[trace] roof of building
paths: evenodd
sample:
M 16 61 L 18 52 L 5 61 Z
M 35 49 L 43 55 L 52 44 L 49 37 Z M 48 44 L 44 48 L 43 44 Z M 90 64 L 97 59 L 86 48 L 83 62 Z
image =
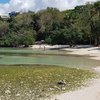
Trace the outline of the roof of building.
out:
M 9 14 L 0 14 L 0 17 L 5 19 L 10 17 Z

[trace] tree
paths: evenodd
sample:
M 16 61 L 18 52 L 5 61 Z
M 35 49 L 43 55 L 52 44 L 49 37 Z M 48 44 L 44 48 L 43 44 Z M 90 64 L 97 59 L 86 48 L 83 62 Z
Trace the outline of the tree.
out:
M 100 1 L 98 1 L 94 3 L 87 3 L 86 5 L 76 6 L 75 9 L 67 10 L 63 11 L 59 11 L 58 9 L 49 7 L 36 13 L 32 12 L 23 13 L 21 14 L 19 13 L 15 15 L 15 13 L 10 13 L 14 16 L 11 16 L 11 18 L 7 20 L 4 20 L 0 18 L 0 46 L 10 46 L 15 47 L 22 46 L 26 46 L 26 47 L 32 44 L 34 44 L 35 41 L 38 41 L 45 40 L 46 43 L 53 44 L 68 44 L 71 46 L 78 44 L 92 44 L 99 45 L 100 41 Z
M 47 36 L 51 34 L 51 30 L 52 31 L 56 29 L 59 28 L 59 27 L 63 21 L 64 16 L 58 9 L 54 8 L 47 8 L 46 10 L 42 10 L 37 13 L 38 17 L 39 17 L 38 20 L 38 26 L 39 28 L 37 34 L 38 32 L 37 36 L 37 40 L 45 40 L 46 37 L 49 37 Z
M 2 38 L 3 35 L 7 33 L 8 29 L 8 23 L 6 22 L 0 21 L 0 37 Z
M 99 1 L 95 3 L 94 4 L 91 11 L 91 17 L 92 15 L 91 20 L 91 29 L 92 33 L 95 38 L 95 43 L 94 43 L 96 46 L 99 45 L 100 41 L 100 1 Z

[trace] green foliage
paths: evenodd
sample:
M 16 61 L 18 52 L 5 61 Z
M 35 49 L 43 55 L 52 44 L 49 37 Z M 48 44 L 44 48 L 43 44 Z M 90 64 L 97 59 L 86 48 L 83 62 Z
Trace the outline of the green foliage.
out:
M 34 41 L 33 35 L 31 31 L 25 31 L 27 30 L 23 31 L 23 33 L 20 38 L 20 43 L 21 45 L 25 45 L 25 47 L 29 47 L 28 46 L 33 44 L 35 40 Z
M 62 12 L 55 8 L 48 8 L 44 10 L 42 10 L 36 13 L 32 12 L 22 13 L 24 14 L 18 14 L 15 16 L 14 16 L 7 20 L 0 19 L 0 46 L 15 46 L 13 47 L 22 46 L 28 46 L 32 44 L 34 44 L 35 41 L 38 41 L 45 40 L 46 43 L 53 44 L 68 44 L 72 45 L 81 44 L 92 44 L 99 45 L 100 41 L 100 1 L 98 1 L 90 5 L 89 3 L 85 5 L 77 6 L 76 5 L 75 9 L 63 11 Z
M 38 27 L 39 27 L 37 31 L 37 40 L 44 40 L 49 34 L 50 36 L 51 31 L 58 29 L 63 21 L 64 17 L 64 13 L 63 15 L 62 12 L 61 13 L 58 9 L 54 8 L 48 8 L 45 10 L 41 10 L 41 11 L 37 13 L 38 17 L 39 17 L 37 21 L 38 21 Z
M 6 35 L 6 33 L 8 30 L 8 23 L 6 22 L 0 21 L 0 37 L 2 37 L 5 33 Z
M 32 22 L 33 24 L 33 19 L 32 19 L 34 15 L 34 13 L 30 14 L 32 13 L 27 13 L 23 14 L 19 14 L 15 17 L 11 17 L 7 22 L 1 22 L 4 23 L 0 25 L 0 32 L 1 38 L 0 45 L 2 46 L 15 47 L 24 46 L 26 47 L 30 45 L 34 44 L 36 35 L 36 32 L 35 31 Z M 8 24 L 9 22 L 9 26 Z M 3 34 L 5 35 L 2 35 Z

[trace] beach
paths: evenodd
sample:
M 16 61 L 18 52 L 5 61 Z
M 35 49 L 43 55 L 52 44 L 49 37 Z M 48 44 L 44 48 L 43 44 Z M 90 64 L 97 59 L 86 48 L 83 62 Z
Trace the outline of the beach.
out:
M 58 95 L 56 95 L 52 98 L 48 100 L 100 100 L 100 80 L 99 78 L 97 79 L 93 79 L 89 81 L 87 87 L 82 88 L 77 90 L 65 93 Z M 72 48 L 69 48 L 68 45 L 56 45 L 52 46 L 48 45 L 41 45 L 42 50 L 45 46 L 45 49 L 56 49 L 60 48 L 60 50 L 63 50 L 68 52 L 68 54 L 75 55 L 80 55 L 87 56 L 91 59 L 98 60 L 100 60 L 100 47 L 96 47 L 88 45 L 82 46 L 83 45 Z M 100 73 L 100 66 L 96 66 L 98 67 L 93 68 L 94 71 L 98 73 Z M 35 48 L 40 48 L 40 45 L 35 45 L 30 48 L 37 49 Z
M 57 50 L 63 50 L 68 52 L 68 54 L 77 55 L 89 56 L 90 58 L 91 59 L 100 60 L 100 47 L 95 47 L 91 45 L 79 45 L 75 47 L 71 48 L 70 49 L 69 45 L 50 45 L 45 44 L 41 45 L 33 45 L 29 48 L 36 49 L 46 49 L 44 50 L 49 49 L 57 49 L 55 50 L 59 49 Z
M 69 92 L 59 95 L 53 96 L 55 97 L 49 100 L 100 100 L 100 79 L 95 79 L 91 81 L 88 87 L 85 87 L 81 89 L 70 92 Z
M 85 48 L 84 47 L 82 48 L 66 48 L 62 50 L 70 51 L 69 54 L 82 55 L 91 57 L 89 58 L 91 59 L 100 60 L 100 47 L 91 47 L 93 46 Z

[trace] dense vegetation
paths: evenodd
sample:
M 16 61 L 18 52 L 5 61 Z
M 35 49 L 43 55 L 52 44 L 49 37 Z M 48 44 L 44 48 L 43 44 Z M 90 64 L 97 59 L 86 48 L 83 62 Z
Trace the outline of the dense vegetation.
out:
M 42 10 L 36 13 L 32 12 L 22 13 L 24 14 L 18 14 L 14 16 L 11 16 L 10 19 L 6 20 L 0 19 L 0 46 L 17 47 L 22 46 L 22 45 L 26 47 L 30 45 L 35 43 L 35 41 L 39 41 L 44 40 L 46 43 L 51 44 L 69 44 L 70 46 L 78 44 L 90 44 L 99 45 L 100 41 L 100 1 L 90 4 L 89 3 L 85 5 L 75 7 L 75 9 L 63 11 L 59 11 L 58 9 L 54 8 L 48 8 L 44 10 Z
M 54 66 L 46 66 L 40 65 L 42 66 L 33 65 L 35 66 L 27 65 L 23 65 L 17 66 L 18 65 L 14 66 L 0 66 L 0 99 L 3 100 L 46 100 L 41 98 L 52 96 L 52 93 L 54 96 L 54 94 L 63 92 L 79 88 L 80 86 L 85 85 L 85 81 L 88 79 L 95 77 L 96 74 L 95 73 L 84 70 L 71 68 L 62 67 Z M 59 84 L 63 79 L 64 83 L 65 84 Z

